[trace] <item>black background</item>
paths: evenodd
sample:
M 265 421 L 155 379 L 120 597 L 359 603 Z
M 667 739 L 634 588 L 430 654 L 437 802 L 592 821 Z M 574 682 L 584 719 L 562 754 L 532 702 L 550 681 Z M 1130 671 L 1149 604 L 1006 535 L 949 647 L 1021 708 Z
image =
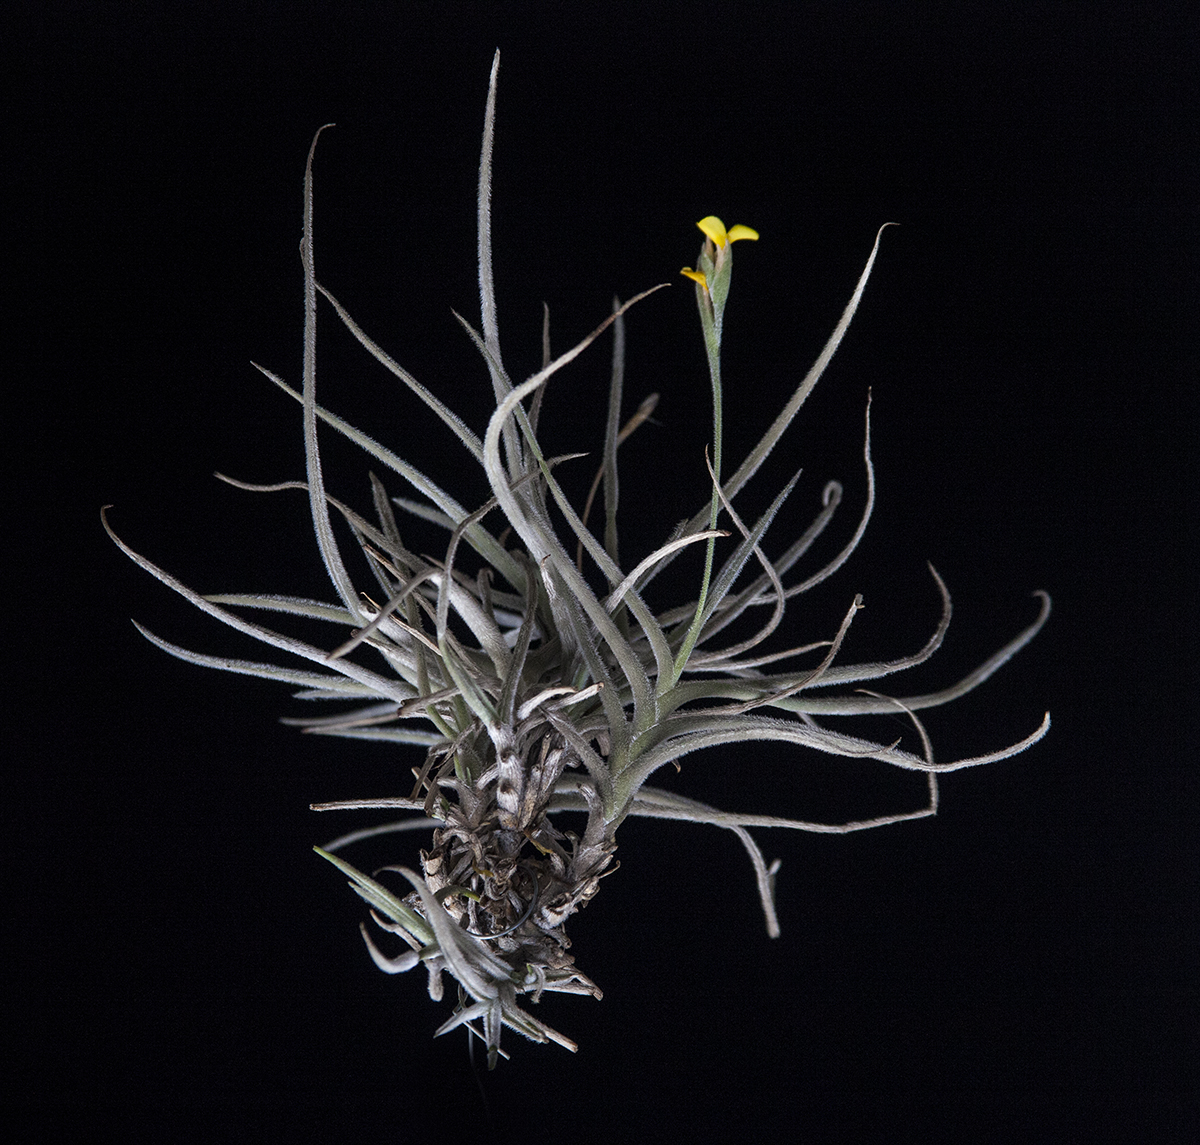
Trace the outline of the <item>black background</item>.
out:
M 13 1104 L 51 1139 L 74 1120 L 170 1140 L 444 1140 L 690 1137 L 821 1140 L 1190 1140 L 1195 1118 L 1195 562 L 1187 553 L 1194 452 L 1195 21 L 1174 4 L 309 4 L 48 4 L 10 23 L 8 182 L 21 202 L 6 220 L 16 296 L 6 389 L 11 545 L 8 847 Z M 640 555 L 704 497 L 708 392 L 692 290 L 676 273 L 699 249 L 694 220 L 713 212 L 763 234 L 741 246 L 726 327 L 727 457 L 737 459 L 790 393 L 838 318 L 881 223 L 896 220 L 844 347 L 745 508 L 761 507 L 797 465 L 805 469 L 776 539 L 803 527 L 830 477 L 846 481 L 843 542 L 861 499 L 861 412 L 871 386 L 879 504 L 851 565 L 794 611 L 796 639 L 828 636 L 856 591 L 866 597 L 845 656 L 894 655 L 920 645 L 938 613 L 924 561 L 933 560 L 956 598 L 951 637 L 909 691 L 955 680 L 1031 619 L 1035 587 L 1053 593 L 1056 612 L 1040 638 L 980 691 L 928 718 L 939 759 L 977 754 L 1024 736 L 1051 709 L 1053 732 L 1028 754 L 946 778 L 939 818 L 846 837 L 757 832 L 779 875 L 780 940 L 765 937 L 746 860 L 733 836 L 709 828 L 633 821 L 621 831 L 621 869 L 571 928 L 577 956 L 606 999 L 548 998 L 537 1013 L 581 1043 L 577 1055 L 508 1038 L 512 1059 L 477 1086 L 462 1035 L 430 1040 L 448 1008 L 428 1001 L 422 976 L 382 977 L 355 933 L 362 906 L 308 848 L 364 820 L 311 814 L 312 800 L 403 793 L 418 753 L 301 736 L 274 720 L 300 707 L 278 686 L 204 672 L 147 646 L 125 618 L 205 652 L 261 654 L 191 610 L 121 556 L 100 531 L 100 504 L 125 540 L 198 588 L 328 595 L 301 494 L 254 497 L 212 481 L 213 469 L 264 482 L 303 476 L 299 411 L 249 366 L 250 358 L 297 381 L 301 354 L 300 181 L 311 132 L 331 120 L 316 159 L 318 275 L 385 347 L 482 431 L 488 380 L 450 308 L 477 322 L 473 198 L 488 67 L 502 49 L 495 182 L 496 275 L 508 369 L 522 377 L 538 364 L 541 302 L 550 303 L 556 351 L 588 332 L 617 295 L 672 281 L 630 315 L 626 403 L 660 392 L 658 415 L 623 450 L 627 553 Z M 881 766 L 749 748 L 691 756 L 670 786 L 737 809 L 831 818 L 917 805 L 919 786 Z M 477 503 L 484 487 L 440 428 L 324 314 L 321 329 L 321 399 Z M 607 342 L 552 383 L 543 416 L 552 449 L 597 448 L 607 375 Z M 326 434 L 329 482 L 348 500 L 369 505 L 362 460 Z M 387 860 L 413 861 L 416 842 L 402 836 Z

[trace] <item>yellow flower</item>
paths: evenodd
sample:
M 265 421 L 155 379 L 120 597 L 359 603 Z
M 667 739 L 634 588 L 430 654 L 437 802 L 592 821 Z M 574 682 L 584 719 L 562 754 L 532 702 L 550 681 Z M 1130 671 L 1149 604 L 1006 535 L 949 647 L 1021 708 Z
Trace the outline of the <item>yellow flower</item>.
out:
M 717 216 L 707 216 L 696 224 L 716 248 L 716 257 L 715 262 L 718 269 L 723 261 L 722 255 L 728 243 L 744 239 L 758 240 L 759 233 L 746 225 L 738 224 L 727 230 L 722 221 Z M 685 267 L 681 273 L 697 282 L 707 291 L 708 287 L 708 278 L 704 271 Z M 709 247 L 710 258 L 714 251 Z
M 715 216 L 708 216 L 697 223 L 698 228 L 722 250 L 727 243 L 743 239 L 758 240 L 759 236 L 758 232 L 742 224 L 738 224 L 727 231 L 721 220 Z

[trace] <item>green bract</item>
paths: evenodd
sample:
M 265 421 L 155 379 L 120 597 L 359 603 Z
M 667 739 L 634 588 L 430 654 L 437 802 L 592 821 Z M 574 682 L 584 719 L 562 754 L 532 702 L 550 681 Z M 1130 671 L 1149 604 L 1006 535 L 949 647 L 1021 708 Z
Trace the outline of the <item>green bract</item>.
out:
M 497 56 L 490 78 L 479 180 L 478 253 L 482 314 L 480 330 L 463 323 L 489 371 L 495 405 L 483 437 L 379 348 L 316 279 L 313 250 L 312 146 L 305 171 L 302 259 L 305 287 L 304 366 L 299 390 L 266 369 L 261 371 L 303 407 L 307 481 L 245 489 L 306 489 L 317 543 L 337 599 L 329 603 L 278 595 L 198 594 L 109 534 L 133 560 L 206 613 L 301 662 L 294 667 L 196 654 L 138 628 L 158 647 L 189 662 L 290 683 L 301 699 L 354 701 L 349 712 L 292 722 L 313 732 L 426 748 L 415 786 L 392 797 L 315 806 L 410 809 L 413 818 L 347 835 L 318 852 L 347 874 L 378 925 L 406 946 L 401 954 L 386 955 L 362 929 L 373 961 L 393 974 L 424 963 L 435 1000 L 447 972 L 458 984 L 457 1007 L 438 1033 L 462 1024 L 485 1040 L 494 1065 L 504 1024 L 534 1039 L 575 1046 L 517 1005 L 519 995 L 558 991 L 601 995 L 569 955 L 564 922 L 593 896 L 613 860 L 617 830 L 628 816 L 680 819 L 735 831 L 751 858 L 769 934 L 778 935 L 771 869 L 746 829 L 759 826 L 842 833 L 930 815 L 937 809 L 937 774 L 1011 756 L 1044 736 L 1049 717 L 1028 737 L 997 752 L 938 764 L 916 712 L 954 699 L 981 683 L 1034 636 L 1050 612 L 1045 593 L 1035 621 L 966 678 L 934 694 L 890 696 L 863 687 L 927 660 L 939 646 L 950 620 L 950 596 L 932 568 L 942 616 L 924 647 L 892 661 L 842 665 L 838 652 L 862 599 L 856 595 L 842 619 L 804 645 L 767 653 L 759 649 L 780 624 L 788 600 L 822 582 L 844 564 L 864 532 L 874 501 L 868 404 L 863 452 L 868 492 L 861 518 L 845 548 L 826 566 L 785 584 L 840 505 L 841 486 L 828 484 L 817 516 L 778 556 L 767 557 L 764 537 L 795 483 L 794 477 L 755 521 L 743 521 L 733 503 L 777 443 L 821 375 L 852 319 L 878 251 L 878 237 L 851 298 L 827 345 L 759 443 L 728 477 L 723 475 L 720 361 L 722 315 L 732 275 L 731 240 L 758 236 L 709 216 L 695 280 L 714 403 L 711 492 L 695 515 L 629 568 L 619 559 L 617 454 L 620 444 L 653 409 L 653 396 L 623 425 L 624 312 L 651 291 L 618 306 L 586 339 L 514 385 L 501 353 L 492 275 L 489 209 Z M 836 825 L 725 811 L 649 785 L 655 772 L 692 752 L 751 740 L 777 740 L 835 755 L 876 760 L 927 774 L 929 802 L 918 810 Z M 364 348 L 434 412 L 486 476 L 492 497 L 470 508 L 388 448 L 343 421 L 316 401 L 317 294 L 322 295 Z M 604 528 L 595 536 L 562 489 L 537 436 L 541 397 L 546 384 L 611 325 L 616 340 L 600 471 Z M 372 513 L 364 516 L 328 492 L 318 445 L 318 422 L 351 439 L 406 489 L 396 497 L 371 473 Z M 432 828 L 432 842 L 414 867 L 392 866 L 413 888 L 403 898 L 332 853 L 368 835 Z M 701 542 L 706 552 L 702 581 L 664 611 L 652 611 L 644 593 L 686 547 Z M 835 717 L 898 713 L 910 718 L 922 747 L 918 754 L 826 726 Z M 331 652 L 244 618 L 248 610 L 324 620 L 350 636 Z M 449 541 L 438 561 L 408 549 L 395 509 L 444 527 Z M 354 584 L 332 527 L 334 513 L 349 526 L 374 583 Z M 468 576 L 457 562 L 470 549 L 481 571 Z M 584 815 L 579 833 L 562 826 L 564 812 Z M 734 625 L 746 636 L 720 647 L 718 639 Z M 552 509 L 570 530 L 564 538 L 552 522 Z

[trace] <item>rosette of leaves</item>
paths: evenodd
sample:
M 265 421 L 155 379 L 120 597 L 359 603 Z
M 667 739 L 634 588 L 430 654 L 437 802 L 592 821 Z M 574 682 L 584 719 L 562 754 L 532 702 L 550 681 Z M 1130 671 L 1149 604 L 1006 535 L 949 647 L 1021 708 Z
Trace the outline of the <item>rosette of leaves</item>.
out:
M 750 855 L 769 934 L 779 934 L 773 902 L 774 873 L 747 829 L 756 826 L 845 833 L 935 813 L 939 773 L 1008 757 L 1042 738 L 1050 719 L 1018 743 L 968 759 L 937 763 L 917 711 L 951 701 L 984 681 L 1033 637 L 1049 614 L 1044 592 L 1037 619 L 968 676 L 934 694 L 890 695 L 865 686 L 922 663 L 938 649 L 950 619 L 950 594 L 931 568 L 942 614 L 923 648 L 883 663 L 840 663 L 839 652 L 862 599 L 856 595 L 840 620 L 802 646 L 766 652 L 789 601 L 830 577 L 855 550 L 875 500 L 868 403 L 863 452 L 868 494 L 852 538 L 824 568 L 793 574 L 840 506 L 841 487 L 830 482 L 814 519 L 777 556 L 766 555 L 766 534 L 796 482 L 794 477 L 754 521 L 743 520 L 733 503 L 784 433 L 827 365 L 851 321 L 877 254 L 879 237 L 832 337 L 761 440 L 728 477 L 722 474 L 721 329 L 732 273 L 732 240 L 758 235 L 708 217 L 694 280 L 709 366 L 714 418 L 709 495 L 694 515 L 628 568 L 618 552 L 618 447 L 653 409 L 653 395 L 623 422 L 624 312 L 646 294 L 619 305 L 585 340 L 553 359 L 544 333 L 544 366 L 525 381 L 513 383 L 501 353 L 492 274 L 490 193 L 498 52 L 489 82 L 478 193 L 479 330 L 462 321 L 489 374 L 495 406 L 482 437 L 374 342 L 316 278 L 313 241 L 312 145 L 305 170 L 302 257 L 305 291 L 303 380 L 299 389 L 263 367 L 262 372 L 302 407 L 306 480 L 244 489 L 307 491 L 317 545 L 337 599 L 195 592 L 108 532 L 133 560 L 202 611 L 301 662 L 296 666 L 214 656 L 181 648 L 137 626 L 160 649 L 193 663 L 288 683 L 306 700 L 350 701 L 350 709 L 328 717 L 287 720 L 311 732 L 424 747 L 426 756 L 402 794 L 313 806 L 406 809 L 412 817 L 346 835 L 318 851 L 346 874 L 377 924 L 405 949 L 388 955 L 362 926 L 370 957 L 389 974 L 426 966 L 431 996 L 441 1000 L 446 973 L 457 983 L 456 1010 L 437 1032 L 464 1026 L 484 1041 L 494 1066 L 504 1027 L 573 1049 L 574 1043 L 524 1010 L 517 999 L 553 991 L 601 995 L 574 963 L 564 925 L 615 867 L 616 832 L 629 816 L 678 819 L 732 830 Z M 925 774 L 929 800 L 919 809 L 837 825 L 721 810 L 650 784 L 654 773 L 692 752 L 755 740 L 784 742 L 838 756 L 872 759 Z M 316 402 L 317 297 L 321 294 L 363 347 L 433 412 L 487 478 L 492 497 L 469 507 L 403 458 Z M 582 511 L 567 498 L 537 435 L 546 384 L 611 325 L 615 346 L 600 470 Z M 369 515 L 332 496 L 322 470 L 318 424 L 350 438 L 404 491 L 396 496 L 373 471 Z M 432 828 L 432 841 L 411 866 L 392 865 L 412 890 L 401 894 L 334 853 L 369 835 Z M 917 753 L 829 726 L 839 717 L 898 713 L 911 720 L 921 746 Z M 647 585 L 664 581 L 682 549 L 704 545 L 704 573 L 674 606 L 654 612 L 646 602 Z M 351 634 L 330 651 L 246 618 L 263 612 L 320 620 Z M 396 510 L 445 529 L 445 552 L 436 560 L 408 549 Z M 349 528 L 371 582 L 355 585 L 333 526 L 337 517 Z M 594 534 L 586 523 L 598 495 L 603 528 Z M 475 574 L 459 566 L 464 549 L 474 552 Z

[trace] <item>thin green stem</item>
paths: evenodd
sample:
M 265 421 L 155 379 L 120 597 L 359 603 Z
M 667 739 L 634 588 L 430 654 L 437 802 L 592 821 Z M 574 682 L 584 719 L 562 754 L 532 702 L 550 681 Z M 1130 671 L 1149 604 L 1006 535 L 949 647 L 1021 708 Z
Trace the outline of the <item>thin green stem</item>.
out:
M 731 282 L 732 260 L 731 243 L 723 242 L 719 251 L 709 237 L 700 253 L 697 264 L 701 277 L 697 279 L 696 294 L 709 369 L 713 400 L 713 454 L 712 459 L 713 487 L 710 500 L 709 529 L 715 530 L 721 505 L 720 494 L 723 430 L 720 360 L 724 308 Z M 695 610 L 674 661 L 669 679 L 659 681 L 659 695 L 665 693 L 678 682 L 699 639 L 706 617 L 706 607 L 711 583 L 716 537 L 710 537 L 706 547 L 704 571 Z
M 720 508 L 718 492 L 721 470 L 723 424 L 722 417 L 722 392 L 720 368 L 720 329 L 705 288 L 698 285 L 697 289 L 700 294 L 700 311 L 710 375 L 713 401 L 713 453 L 712 464 L 714 480 L 710 511 L 709 529 L 715 531 Z M 714 560 L 716 536 L 710 537 L 706 545 L 704 569 L 695 612 L 673 664 L 670 680 L 659 680 L 659 695 L 663 694 L 677 683 L 692 653 L 704 622 L 706 604 Z

